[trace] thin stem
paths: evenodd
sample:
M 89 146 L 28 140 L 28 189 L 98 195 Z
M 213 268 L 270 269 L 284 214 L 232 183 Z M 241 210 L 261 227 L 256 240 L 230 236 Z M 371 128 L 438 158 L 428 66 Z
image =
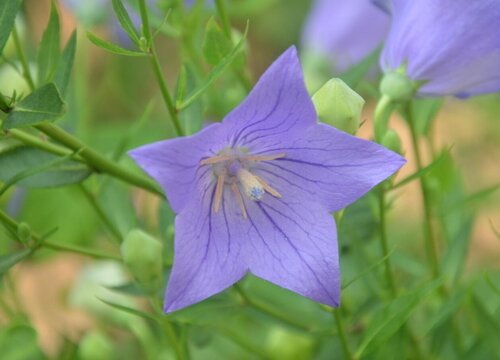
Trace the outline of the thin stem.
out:
M 438 278 L 440 275 L 439 262 L 438 264 L 437 244 L 432 227 L 432 218 L 430 198 L 425 186 L 424 180 L 421 176 L 419 180 L 420 187 L 422 195 L 424 215 L 424 229 L 425 245 L 429 263 L 430 263 L 432 274 L 434 278 Z M 406 111 L 406 115 L 410 128 L 413 151 L 415 155 L 417 167 L 417 171 L 421 171 L 423 168 L 421 157 L 421 151 L 414 121 L 411 111 Z
M 32 92 L 35 88 L 35 84 L 31 75 L 31 72 L 20 41 L 16 27 L 14 26 L 12 33 L 15 47 L 23 70 L 23 75 L 27 82 Z
M 228 39 L 231 39 L 231 28 L 230 24 L 224 5 L 223 0 L 215 0 L 215 2 L 216 8 L 222 23 L 222 29 L 224 33 Z
M 243 289 L 242 287 L 237 284 L 236 283 L 233 287 L 239 294 L 243 300 L 244 304 L 249 306 L 260 312 L 265 314 L 299 330 L 309 332 L 310 330 L 307 326 L 295 320 L 289 318 L 283 314 L 277 311 L 263 303 L 250 298 Z
M 81 157 L 85 159 L 88 165 L 100 172 L 106 173 L 122 180 L 128 183 L 144 189 L 157 195 L 164 196 L 162 191 L 155 182 L 144 176 L 134 173 L 110 160 L 105 157 L 96 151 L 90 148 L 75 137 L 55 125 L 48 123 L 43 123 L 35 126 L 35 127 L 53 139 L 61 143 L 74 151 L 78 151 Z
M 391 115 L 395 107 L 395 103 L 388 97 L 384 95 L 378 102 L 374 112 L 374 129 L 375 137 L 376 141 L 380 143 L 382 141 L 383 137 L 387 131 L 388 127 L 388 123 Z
M 161 94 L 169 114 L 175 131 L 177 136 L 183 136 L 183 131 L 181 126 L 179 120 L 176 108 L 165 81 L 161 66 L 154 45 L 154 41 L 149 23 L 148 13 L 145 0 L 139 0 L 140 13 L 142 22 L 143 34 L 146 39 L 149 53 L 150 53 L 150 61 L 153 68 L 153 71 L 159 86 Z
M 389 255 L 389 249 L 388 244 L 386 224 L 386 214 L 385 193 L 385 189 L 381 188 L 379 198 L 379 227 L 380 239 L 383 255 L 386 260 L 384 261 L 385 273 L 386 280 L 391 292 L 392 296 L 394 297 L 398 296 L 391 264 Z M 382 183 L 382 187 L 385 185 Z
M 61 156 L 66 156 L 74 154 L 74 152 L 66 148 L 44 140 L 25 131 L 17 129 L 9 129 L 11 130 L 5 131 L 5 133 L 21 141 L 26 144 L 33 146 L 50 153 Z M 71 159 L 82 163 L 86 163 L 84 159 L 80 155 L 75 155 Z
M 111 233 L 118 243 L 122 243 L 122 235 L 116 226 L 106 213 L 103 208 L 99 203 L 95 196 L 84 184 L 80 184 L 79 187 L 91 206 L 96 212 L 101 219 L 101 220 L 108 230 Z
M 161 306 L 158 302 L 158 299 L 154 298 L 150 298 L 151 305 L 152 305 L 159 318 L 161 326 L 165 333 L 170 343 L 174 350 L 177 359 L 181 360 L 185 359 L 184 352 L 181 344 L 176 333 L 172 323 L 168 317 L 162 312 Z
M 348 343 L 343 322 L 342 316 L 340 312 L 340 309 L 333 309 L 333 307 L 330 311 L 334 316 L 341 345 L 346 358 L 352 360 L 356 359 L 355 358 L 351 350 Z

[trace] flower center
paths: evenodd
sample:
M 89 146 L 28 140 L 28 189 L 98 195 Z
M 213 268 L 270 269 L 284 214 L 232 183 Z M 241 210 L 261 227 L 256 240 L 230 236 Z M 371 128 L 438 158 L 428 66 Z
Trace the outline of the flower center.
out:
M 216 214 L 219 211 L 224 191 L 224 186 L 229 186 L 235 197 L 241 209 L 244 219 L 247 215 L 242 193 L 251 200 L 256 201 L 260 201 L 266 192 L 275 197 L 280 198 L 281 194 L 264 181 L 263 179 L 252 172 L 252 169 L 257 162 L 270 161 L 280 158 L 284 158 L 285 154 L 261 155 L 250 155 L 246 149 L 238 148 L 227 148 L 222 150 L 215 156 L 204 159 L 199 163 L 202 165 L 211 165 L 215 176 L 217 180 L 213 205 L 213 210 Z

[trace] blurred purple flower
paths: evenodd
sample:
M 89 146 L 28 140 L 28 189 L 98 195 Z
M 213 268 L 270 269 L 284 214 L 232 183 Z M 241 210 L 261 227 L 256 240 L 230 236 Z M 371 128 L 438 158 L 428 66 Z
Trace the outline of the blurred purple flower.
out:
M 456 95 L 461 97 L 486 93 L 496 92 L 500 90 L 500 2 L 496 0 L 471 1 L 467 0 L 393 0 L 392 16 L 393 23 L 381 57 L 381 65 L 386 72 L 405 66 L 407 74 L 411 79 L 425 82 L 417 91 L 423 95 Z
M 367 56 L 381 44 L 389 29 L 390 21 L 390 16 L 370 0 L 316 0 L 304 28 L 302 39 L 304 49 L 310 52 L 327 57 L 333 64 L 334 72 L 341 73 Z M 379 2 L 387 6 L 388 0 L 383 0 Z
M 291 47 L 272 64 L 243 103 L 236 108 L 220 123 L 212 124 L 193 136 L 173 139 L 143 146 L 130 152 L 130 156 L 164 188 L 173 210 L 177 213 L 174 264 L 166 294 L 165 311 L 170 312 L 198 302 L 231 286 L 248 272 L 319 302 L 333 306 L 339 305 L 340 279 L 335 224 L 330 212 L 342 209 L 399 169 L 405 161 L 402 157 L 374 143 L 354 137 L 316 121 L 316 113 L 305 87 L 296 49 Z

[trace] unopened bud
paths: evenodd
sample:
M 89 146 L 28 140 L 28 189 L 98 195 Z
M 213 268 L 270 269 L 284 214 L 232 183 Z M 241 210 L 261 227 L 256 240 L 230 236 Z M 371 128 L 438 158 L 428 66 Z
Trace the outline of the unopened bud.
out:
M 394 130 L 390 129 L 388 129 L 386 133 L 384 135 L 382 139 L 381 144 L 387 148 L 399 154 L 403 153 L 402 152 L 401 145 L 401 140 L 399 136 Z
M 129 232 L 121 246 L 121 253 L 125 264 L 140 285 L 147 291 L 154 290 L 161 283 L 163 267 L 162 248 L 162 243 L 141 230 L 136 229 Z
M 85 360 L 109 360 L 114 358 L 114 351 L 113 346 L 111 342 L 108 337 L 101 333 L 96 331 L 93 331 L 86 334 L 81 341 L 78 348 L 78 354 L 80 359 Z
M 397 102 L 403 102 L 411 100 L 415 92 L 417 87 L 415 82 L 413 81 L 401 71 L 396 71 L 392 72 L 389 72 L 385 74 L 380 84 L 380 90 L 382 94 L 388 96 L 392 101 Z
M 17 234 L 18 238 L 22 243 L 26 245 L 30 243 L 31 241 L 31 231 L 30 227 L 27 223 L 23 222 L 21 222 L 18 226 L 17 230 Z
M 355 134 L 359 127 L 361 116 L 361 112 L 365 102 L 363 98 L 354 91 L 345 83 L 340 79 L 335 78 L 330 80 L 326 83 L 314 94 L 312 99 L 316 109 L 319 120 L 335 127 L 347 133 Z

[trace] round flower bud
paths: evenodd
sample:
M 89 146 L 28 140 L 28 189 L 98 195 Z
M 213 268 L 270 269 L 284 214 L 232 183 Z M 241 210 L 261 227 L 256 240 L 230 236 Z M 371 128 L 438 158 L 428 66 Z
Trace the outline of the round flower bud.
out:
M 415 82 L 413 81 L 403 73 L 398 71 L 396 72 L 389 72 L 384 75 L 380 84 L 380 90 L 382 94 L 388 96 L 392 101 L 397 102 L 404 102 L 410 100 L 413 96 L 416 90 Z
M 129 232 L 121 246 L 121 253 L 125 264 L 137 281 L 144 289 L 148 291 L 156 289 L 161 282 L 163 270 L 162 243 L 139 229 L 136 229 Z
M 340 79 L 335 78 L 330 80 L 326 83 L 314 94 L 312 99 L 316 109 L 319 120 L 347 133 L 351 134 L 355 134 L 359 127 L 361 116 L 361 112 L 365 102 L 363 98 L 354 91 L 345 83 Z
M 22 222 L 18 225 L 17 232 L 18 238 L 23 244 L 28 245 L 31 240 L 31 231 L 30 227 L 27 223 L 23 222 Z
M 270 332 L 268 337 L 267 346 L 270 354 L 283 359 L 307 359 L 312 357 L 314 345 L 310 337 L 301 334 L 289 332 L 275 326 Z
M 402 154 L 401 149 L 401 140 L 399 136 L 394 130 L 390 129 L 388 129 L 386 133 L 384 135 L 382 139 L 381 144 L 387 148 L 397 153 Z
M 86 334 L 81 341 L 78 348 L 78 354 L 80 359 L 85 360 L 109 360 L 114 358 L 114 351 L 113 346 L 111 342 L 108 337 L 101 333 L 96 331 L 93 331 Z

